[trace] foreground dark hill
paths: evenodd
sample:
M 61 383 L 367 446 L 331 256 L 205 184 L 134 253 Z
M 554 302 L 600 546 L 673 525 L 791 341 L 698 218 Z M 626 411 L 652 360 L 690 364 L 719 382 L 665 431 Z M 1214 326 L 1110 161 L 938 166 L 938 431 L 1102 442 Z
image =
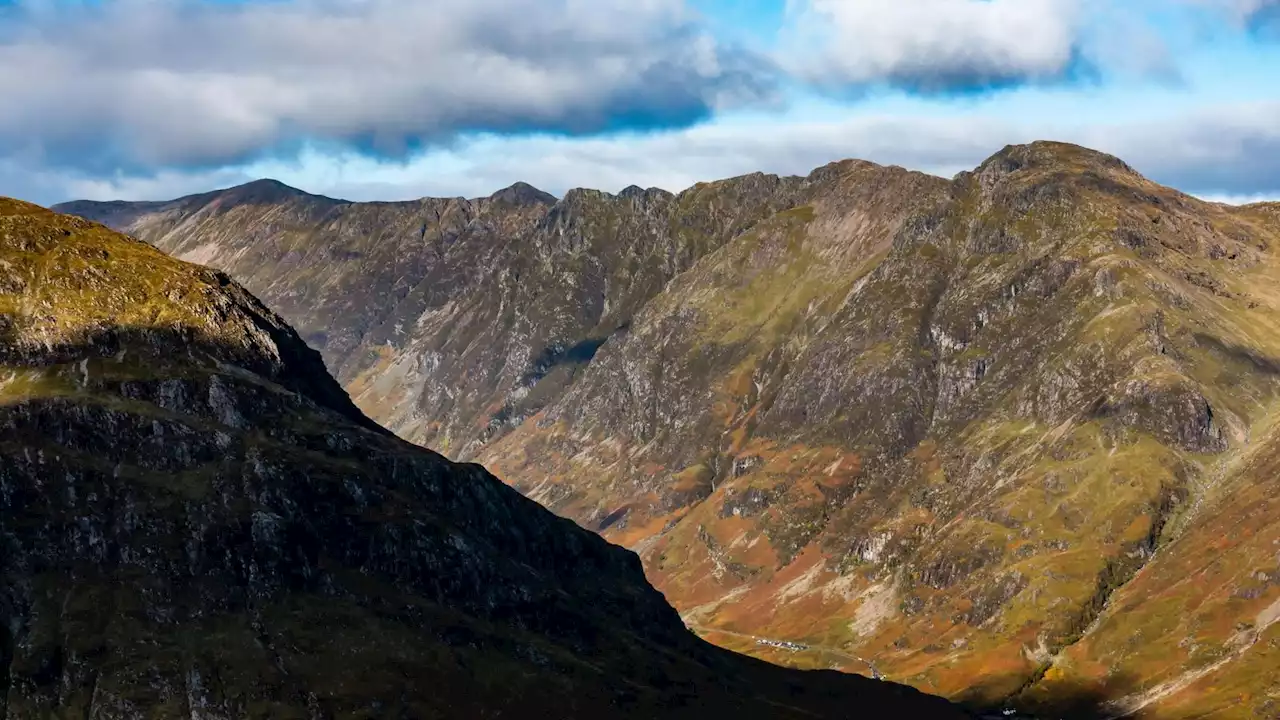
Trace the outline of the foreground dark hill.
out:
M 1007 147 L 973 170 L 950 180 L 854 161 L 834 163 L 799 179 L 756 175 L 697 186 L 677 196 L 633 189 L 616 196 L 577 190 L 556 203 L 526 190 L 519 214 L 492 200 L 385 205 L 340 203 L 261 184 L 159 205 L 80 205 L 165 248 L 214 262 L 328 335 L 357 338 L 355 354 L 327 345 L 356 401 L 399 433 L 483 462 L 535 500 L 640 553 L 649 576 L 691 625 L 716 642 L 800 665 L 879 673 L 933 692 L 990 704 L 1010 702 L 1056 717 L 1273 717 L 1280 707 L 1280 433 L 1280 213 L 1274 204 L 1235 208 L 1204 202 L 1149 181 L 1117 158 L 1062 143 Z M 374 329 L 342 306 L 349 289 L 414 288 L 359 301 L 387 322 Z
M 393 437 L 362 416 L 293 329 L 223 274 L 170 259 L 149 246 L 86 221 L 0 198 L 0 718 L 83 718 L 878 717 L 961 718 L 949 704 L 905 687 L 827 672 L 801 673 L 729 653 L 696 639 L 644 577 L 637 557 L 540 508 L 474 465 L 459 465 Z

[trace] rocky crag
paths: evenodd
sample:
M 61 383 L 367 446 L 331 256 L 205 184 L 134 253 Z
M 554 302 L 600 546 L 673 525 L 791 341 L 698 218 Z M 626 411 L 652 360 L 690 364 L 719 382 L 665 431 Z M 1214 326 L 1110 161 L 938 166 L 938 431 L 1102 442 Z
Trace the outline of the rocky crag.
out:
M 1204 202 L 1152 183 L 1116 158 L 1061 143 L 1008 147 L 975 169 L 950 180 L 854 161 L 831 164 L 802 179 L 757 175 L 698 186 L 677 196 L 632 188 L 617 196 L 575 190 L 558 202 L 522 186 L 485 200 L 357 205 L 263 184 L 158 205 L 77 204 L 67 209 L 113 223 L 169 251 L 221 266 L 310 332 L 359 404 L 402 435 L 481 462 L 548 507 L 641 553 L 650 577 L 692 625 L 715 642 L 793 664 L 873 673 L 973 703 L 1080 717 L 1269 717 L 1280 713 L 1280 517 L 1276 415 L 1280 391 L 1280 205 L 1230 207 Z
M 402 436 L 460 459 L 473 459 L 484 444 L 557 399 L 605 343 L 626 333 L 634 313 L 701 257 L 764 218 L 793 204 L 795 182 L 759 175 L 704 187 L 677 198 L 663 191 L 632 188 L 618 196 L 587 190 L 573 190 L 561 201 L 522 183 L 482 199 L 434 199 L 397 203 L 351 203 L 310 195 L 269 180 L 167 203 L 71 203 L 57 208 L 122 229 L 178 257 L 227 271 L 290 321 L 368 413 Z
M 286 323 L 224 274 L 175 260 L 94 223 L 0 198 L 0 719 L 79 718 L 107 719 L 610 717 L 963 717 L 952 705 L 909 688 L 828 672 L 799 672 L 734 655 L 696 638 L 644 578 L 638 558 L 525 499 L 476 465 L 459 465 L 400 440 L 367 419 L 326 372 L 320 359 Z

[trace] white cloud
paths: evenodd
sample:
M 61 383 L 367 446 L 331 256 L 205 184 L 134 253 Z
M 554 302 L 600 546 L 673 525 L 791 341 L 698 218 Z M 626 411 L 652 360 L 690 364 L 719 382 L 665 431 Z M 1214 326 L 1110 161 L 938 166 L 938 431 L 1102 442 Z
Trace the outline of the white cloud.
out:
M 845 158 L 867 159 L 948 177 L 974 167 L 1005 145 L 1047 139 L 1073 142 L 1115 154 L 1151 177 L 1189 192 L 1225 196 L 1268 196 L 1280 193 L 1280 102 L 1231 106 L 1152 121 L 1081 126 L 1065 120 L 1060 124 L 1033 124 L 980 111 L 933 117 L 892 114 L 864 114 L 837 121 L 711 125 L 640 137 L 579 139 L 539 138 L 479 140 L 401 168 L 372 166 L 368 160 L 348 158 L 348 171 L 341 177 L 331 173 L 327 190 L 369 200 L 397 192 L 402 199 L 426 194 L 480 196 L 520 179 L 558 194 L 571 187 L 586 186 L 616 191 L 630 184 L 679 191 L 694 183 L 758 171 L 802 175 L 823 164 Z M 361 178 L 374 184 L 363 189 L 341 178 Z M 315 177 L 323 177 L 324 161 L 314 157 Z M 289 180 L 304 181 L 312 170 L 304 167 Z
M 213 166 L 273 151 L 289 152 L 291 143 L 314 138 L 380 155 L 401 156 L 423 144 L 446 143 L 461 132 L 543 129 L 577 134 L 621 127 L 685 125 L 724 105 L 768 95 L 770 69 L 754 57 L 719 47 L 695 25 L 682 0 L 301 0 L 259 3 L 218 3 L 195 0 L 126 0 L 70 6 L 38 0 L 23 0 L 0 24 L 0 155 L 36 157 L 43 164 L 90 169 L 98 173 L 170 166 Z
M 678 191 L 698 182 L 758 171 L 802 175 L 827 162 L 854 157 L 947 176 L 972 168 L 1005 145 L 1047 139 L 1074 142 L 1118 155 L 1156 180 L 1214 199 L 1280 196 L 1280 103 L 1256 103 L 1181 115 L 1163 120 L 1091 125 L 1021 123 L 1017 118 L 978 111 L 935 117 L 900 114 L 867 114 L 835 121 L 718 124 L 642 136 L 573 139 L 548 137 L 474 138 L 406 164 L 386 164 L 350 153 L 340 156 L 307 151 L 299 163 L 260 163 L 223 182 L 204 175 L 74 185 L 78 195 L 97 199 L 163 199 L 221 184 L 234 184 L 250 177 L 272 176 L 312 192 L 359 200 L 409 199 L 424 196 L 483 196 L 520 179 L 556 194 L 581 186 L 617 191 L 630 184 Z
M 804 76 L 829 85 L 859 85 L 884 83 L 928 91 L 963 89 L 1020 82 L 1058 79 L 1071 71 L 1081 39 L 1082 8 L 1079 0 L 808 0 L 791 0 L 792 36 L 787 48 L 792 66 Z
M 1233 195 L 1213 194 L 1213 193 L 1201 195 L 1200 198 L 1208 201 L 1238 206 L 1259 203 L 1280 201 L 1280 192 L 1269 194 Z

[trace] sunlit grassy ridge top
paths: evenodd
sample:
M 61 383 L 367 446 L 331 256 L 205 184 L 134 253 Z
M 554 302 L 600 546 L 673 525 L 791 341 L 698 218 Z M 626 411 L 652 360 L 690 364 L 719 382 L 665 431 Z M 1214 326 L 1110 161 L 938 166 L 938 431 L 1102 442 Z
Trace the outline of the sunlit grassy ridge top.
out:
M 51 345 L 74 341 L 109 327 L 168 329 L 197 333 L 208 339 L 227 341 L 273 354 L 262 324 L 283 327 L 282 322 L 222 273 L 171 258 L 147 244 L 110 230 L 99 224 L 53 212 L 25 202 L 0 197 L 0 316 L 9 339 L 21 344 L 36 343 Z
M 0 367 L 11 375 L 5 395 L 12 399 L 65 394 L 68 379 L 75 380 L 77 394 L 84 395 L 89 372 L 163 380 L 233 368 L 251 374 L 279 390 L 298 393 L 368 429 L 382 431 L 359 412 L 326 371 L 322 361 L 281 318 L 221 272 L 171 258 L 147 244 L 90 221 L 64 215 L 20 201 L 0 198 Z M 109 357 L 109 370 L 97 366 Z

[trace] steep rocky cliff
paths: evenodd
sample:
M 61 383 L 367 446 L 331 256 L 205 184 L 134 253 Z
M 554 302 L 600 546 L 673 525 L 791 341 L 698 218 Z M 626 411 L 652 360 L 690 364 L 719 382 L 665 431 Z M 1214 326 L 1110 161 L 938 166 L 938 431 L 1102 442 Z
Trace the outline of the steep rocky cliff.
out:
M 696 189 L 677 198 L 661 190 L 630 188 L 617 196 L 589 190 L 572 190 L 561 201 L 522 183 L 482 199 L 434 199 L 397 203 L 354 203 L 313 196 L 269 180 L 166 203 L 70 203 L 57 209 L 113 225 L 181 258 L 225 270 L 287 318 L 315 348 L 362 408 L 401 436 L 461 459 L 471 459 L 485 442 L 515 426 L 559 396 L 603 344 L 627 331 L 632 315 L 678 274 L 756 221 L 790 205 L 796 182 L 759 174 Z
M 459 465 L 396 438 L 363 417 L 295 331 L 224 274 L 168 258 L 149 246 L 93 223 L 0 198 L 0 718 L 165 718 L 794 717 L 961 717 L 948 703 L 908 688 L 827 672 L 801 673 L 732 654 L 696 639 L 643 576 L 638 558 L 528 501 L 475 465 Z
M 754 176 L 698 186 L 676 197 L 632 190 L 615 197 L 581 190 L 527 215 L 528 226 L 482 235 L 475 220 L 464 227 L 493 262 L 464 282 L 414 276 L 450 300 L 404 308 L 402 341 L 373 336 L 344 379 L 365 408 L 403 434 L 482 462 L 531 497 L 641 554 L 650 577 L 692 625 L 716 642 L 798 665 L 875 673 L 954 697 L 1084 717 L 1267 717 L 1280 712 L 1280 682 L 1273 671 L 1280 649 L 1280 511 L 1275 505 L 1276 415 L 1280 393 L 1280 212 L 1274 204 L 1235 208 L 1203 202 L 1150 182 L 1117 159 L 1067 144 L 1012 146 L 951 181 L 860 162 L 835 163 L 800 179 Z M 222 253 L 280 245 L 289 232 L 249 239 L 244 221 L 200 227 L 191 221 L 211 199 L 140 207 L 78 206 L 172 250 L 209 242 Z M 314 263 L 293 274 L 358 285 L 359 265 Z M 303 200 L 240 204 L 245 214 L 267 219 Z M 311 248 L 336 247 L 332 231 L 315 224 L 300 236 Z M 340 312 L 325 320 L 336 333 L 349 325 Z M 229 255 L 214 262 L 241 276 Z

